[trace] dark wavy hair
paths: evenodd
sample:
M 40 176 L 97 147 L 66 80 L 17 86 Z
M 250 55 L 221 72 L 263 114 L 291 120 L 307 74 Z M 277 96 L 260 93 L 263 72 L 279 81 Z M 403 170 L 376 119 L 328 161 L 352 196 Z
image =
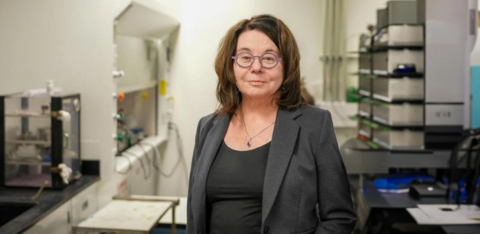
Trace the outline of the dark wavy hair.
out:
M 299 64 L 300 58 L 299 50 L 297 44 L 293 35 L 289 29 L 282 21 L 271 15 L 258 15 L 248 19 L 243 20 L 231 27 L 221 42 L 215 63 L 215 70 L 218 76 L 218 81 L 216 93 L 217 98 L 220 104 L 215 113 L 218 117 L 227 114 L 234 114 L 241 101 L 241 94 L 237 92 L 236 81 L 233 68 L 234 62 L 231 57 L 235 55 L 239 35 L 248 30 L 258 30 L 266 34 L 272 40 L 279 50 L 283 65 L 284 71 L 282 84 L 273 97 L 280 93 L 279 98 L 275 101 L 279 107 L 287 109 L 294 109 L 302 105 L 306 104 L 306 99 L 302 96 L 301 87 L 300 68 Z

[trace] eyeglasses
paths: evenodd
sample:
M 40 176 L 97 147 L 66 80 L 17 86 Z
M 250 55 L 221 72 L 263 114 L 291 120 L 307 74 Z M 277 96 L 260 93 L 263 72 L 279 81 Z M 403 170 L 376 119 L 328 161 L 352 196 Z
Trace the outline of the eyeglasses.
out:
M 234 59 L 239 66 L 245 68 L 250 67 L 254 62 L 255 58 L 259 58 L 259 60 L 263 68 L 270 69 L 275 67 L 281 60 L 282 62 L 282 58 L 280 58 L 274 54 L 270 53 L 266 53 L 262 55 L 258 56 L 255 56 L 247 52 L 242 52 L 233 57 L 232 55 L 232 59 Z

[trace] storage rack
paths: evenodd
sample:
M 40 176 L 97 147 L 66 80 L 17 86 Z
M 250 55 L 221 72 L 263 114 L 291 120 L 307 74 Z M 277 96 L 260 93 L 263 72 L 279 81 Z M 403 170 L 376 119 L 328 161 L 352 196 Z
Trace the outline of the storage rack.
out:
M 357 74 L 359 79 L 358 92 L 359 97 L 358 114 L 358 138 L 374 149 L 382 148 L 392 150 L 420 150 L 425 148 L 424 119 L 424 88 L 425 84 L 424 77 L 424 57 L 424 25 L 415 23 L 410 18 L 390 20 L 395 23 L 385 22 L 387 17 L 381 16 L 389 11 L 388 7 L 398 2 L 389 2 L 387 9 L 379 10 L 377 16 L 377 30 L 370 35 L 361 37 L 359 45 L 359 69 Z M 415 64 L 415 71 L 405 72 L 396 72 L 396 64 Z M 401 38 L 393 38 L 402 34 Z

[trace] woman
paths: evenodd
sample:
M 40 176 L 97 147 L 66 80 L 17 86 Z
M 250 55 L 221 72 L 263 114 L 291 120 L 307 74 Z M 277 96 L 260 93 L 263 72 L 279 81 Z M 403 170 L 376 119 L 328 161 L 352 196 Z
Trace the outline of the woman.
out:
M 216 95 L 221 105 L 215 113 L 202 118 L 198 124 L 188 193 L 187 234 L 203 234 L 298 233 L 302 234 L 319 233 L 351 233 L 356 221 L 349 190 L 349 185 L 341 156 L 339 152 L 329 112 L 307 105 L 301 95 L 301 84 L 299 64 L 300 55 L 293 35 L 283 22 L 270 15 L 259 15 L 234 25 L 223 39 L 215 63 L 215 68 L 219 78 Z

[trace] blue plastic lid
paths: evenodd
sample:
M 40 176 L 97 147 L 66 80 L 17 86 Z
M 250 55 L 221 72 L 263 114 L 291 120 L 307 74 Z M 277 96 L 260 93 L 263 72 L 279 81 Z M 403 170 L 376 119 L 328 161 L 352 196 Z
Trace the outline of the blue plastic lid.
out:
M 134 128 L 130 129 L 131 131 L 132 132 L 136 134 L 141 133 L 143 132 L 143 128 Z

